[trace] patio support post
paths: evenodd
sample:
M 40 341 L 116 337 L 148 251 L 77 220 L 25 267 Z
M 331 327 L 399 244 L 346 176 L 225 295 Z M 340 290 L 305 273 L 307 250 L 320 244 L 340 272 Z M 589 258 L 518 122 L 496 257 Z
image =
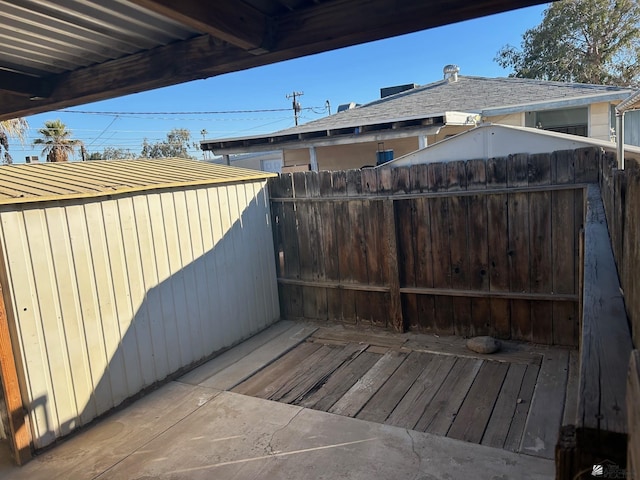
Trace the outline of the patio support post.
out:
M 0 286 L 0 374 L 3 392 L 9 420 L 9 439 L 16 463 L 22 465 L 31 459 L 31 438 L 25 418 L 20 389 L 12 346 L 2 286 Z

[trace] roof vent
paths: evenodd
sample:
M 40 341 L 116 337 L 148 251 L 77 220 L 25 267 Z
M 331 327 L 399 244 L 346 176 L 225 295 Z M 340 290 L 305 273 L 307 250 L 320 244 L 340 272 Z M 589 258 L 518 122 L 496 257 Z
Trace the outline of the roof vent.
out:
M 414 89 L 418 87 L 418 85 L 414 83 L 409 83 L 411 84 L 398 85 L 390 87 L 385 87 L 380 89 L 380 98 L 384 98 L 393 95 L 406 91 Z
M 448 80 L 450 83 L 453 82 L 457 82 L 458 80 L 458 75 L 460 70 L 459 66 L 458 66 L 454 64 L 448 64 L 450 65 L 446 65 L 443 69 L 444 79 Z
M 339 105 L 337 111 L 338 113 L 343 111 L 352 109 L 357 108 L 355 107 L 359 105 L 354 102 L 350 102 L 348 103 Z

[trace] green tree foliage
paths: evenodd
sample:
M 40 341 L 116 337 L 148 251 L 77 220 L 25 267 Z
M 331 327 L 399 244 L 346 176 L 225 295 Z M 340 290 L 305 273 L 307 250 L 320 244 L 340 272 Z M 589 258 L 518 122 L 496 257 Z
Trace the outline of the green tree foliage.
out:
M 541 24 L 524 32 L 520 49 L 507 44 L 499 52 L 494 60 L 504 68 L 512 68 L 513 72 L 510 76 L 558 81 L 627 86 L 640 83 L 640 0 L 562 0 L 551 4 L 545 11 Z
M 189 158 L 194 158 L 189 155 L 188 150 L 190 145 L 191 137 L 189 130 L 176 128 L 171 130 L 167 135 L 165 141 L 153 143 L 149 143 L 145 137 L 142 147 L 141 157 L 146 158 L 168 158 L 172 157 Z
M 134 155 L 127 149 L 110 147 L 105 147 L 103 152 L 93 152 L 87 156 L 87 160 L 114 160 L 133 159 Z
M 2 153 L 2 162 L 5 164 L 10 164 L 14 162 L 9 152 L 9 138 L 17 138 L 22 143 L 24 143 L 29 126 L 25 118 L 17 118 L 15 119 L 0 121 L 0 153 Z
M 47 162 L 63 162 L 68 160 L 69 155 L 74 153 L 76 148 L 82 148 L 83 144 L 80 140 L 72 139 L 72 132 L 59 120 L 45 121 L 45 126 L 37 131 L 42 137 L 34 140 L 33 145 L 43 145 L 42 155 L 46 155 Z

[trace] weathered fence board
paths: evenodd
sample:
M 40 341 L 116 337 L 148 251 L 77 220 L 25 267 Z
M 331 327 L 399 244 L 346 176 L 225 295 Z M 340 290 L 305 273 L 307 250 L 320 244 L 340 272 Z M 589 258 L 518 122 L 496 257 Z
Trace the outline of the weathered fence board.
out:
M 297 297 L 281 299 L 284 316 L 328 319 L 445 334 L 472 335 L 486 334 L 547 344 L 578 345 L 578 251 L 585 182 L 598 181 L 598 150 L 577 150 L 550 154 L 429 164 L 393 169 L 370 169 L 335 172 L 303 172 L 274 179 L 271 197 L 281 297 Z
M 601 194 L 605 209 L 608 228 L 627 316 L 629 321 L 633 343 L 636 349 L 640 346 L 640 277 L 639 273 L 640 263 L 640 162 L 625 157 L 625 170 L 618 170 L 615 155 L 609 154 L 600 158 L 599 169 Z M 637 472 L 640 464 L 640 436 L 638 428 L 640 415 L 640 406 L 639 370 L 640 358 L 636 350 L 631 354 L 626 389 L 626 407 L 628 440 L 627 449 L 628 454 L 627 465 L 628 472 Z

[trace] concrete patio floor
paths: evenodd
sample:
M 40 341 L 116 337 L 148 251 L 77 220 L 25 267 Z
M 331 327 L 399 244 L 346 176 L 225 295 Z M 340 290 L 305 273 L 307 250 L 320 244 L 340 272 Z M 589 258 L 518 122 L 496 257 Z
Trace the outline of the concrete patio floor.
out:
M 200 384 L 186 383 L 184 377 L 164 386 L 36 457 L 24 467 L 14 467 L 6 449 L 0 452 L 0 477 L 4 480 L 73 479 L 225 479 L 406 479 L 549 479 L 555 477 L 553 461 L 392 426 L 380 424 L 247 396 Z M 238 359 L 247 364 L 246 351 L 256 352 L 256 345 L 273 334 L 265 333 L 216 358 L 201 368 L 224 376 L 224 372 L 238 371 Z M 291 329 L 286 332 L 292 338 L 299 338 L 303 331 Z M 282 334 L 284 325 L 276 326 Z

